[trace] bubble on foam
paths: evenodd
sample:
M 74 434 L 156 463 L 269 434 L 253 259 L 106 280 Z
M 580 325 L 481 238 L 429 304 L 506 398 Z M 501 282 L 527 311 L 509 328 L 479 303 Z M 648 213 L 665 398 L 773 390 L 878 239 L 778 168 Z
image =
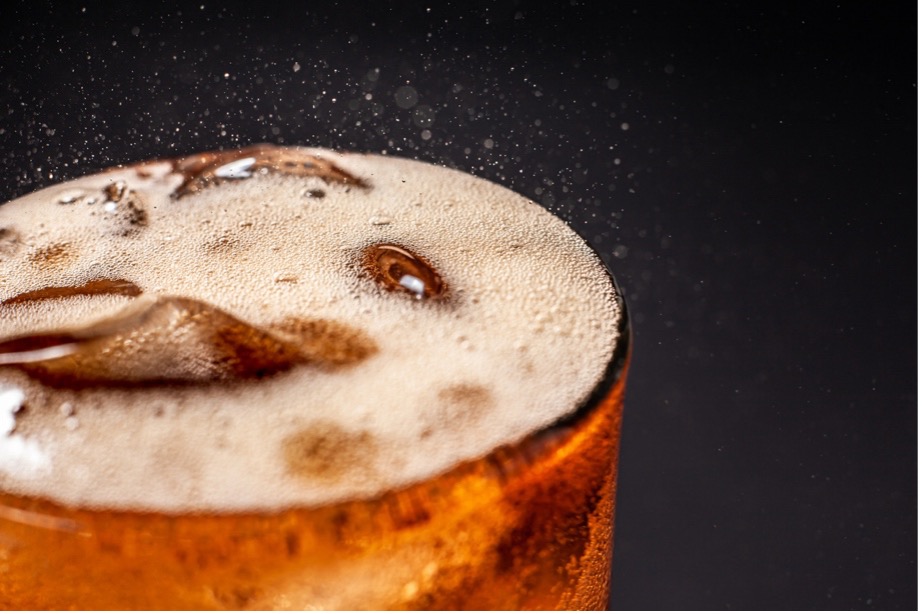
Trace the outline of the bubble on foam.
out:
M 620 312 L 612 283 L 597 258 L 579 237 L 539 206 L 503 188 L 458 172 L 392 157 L 260 146 L 118 169 L 29 195 L 0 207 L 0 229 L 15 229 L 15 248 L 1 258 L 0 317 L 0 342 L 100 330 L 145 300 L 159 306 L 142 327 L 137 320 L 80 341 L 81 360 L 93 362 L 98 377 L 50 378 L 22 365 L 0 365 L 0 385 L 19 388 L 29 399 L 29 411 L 18 417 L 24 433 L 7 436 L 5 458 L 33 456 L 29 463 L 1 462 L 0 489 L 54 498 L 66 504 L 165 510 L 273 509 L 373 496 L 448 469 L 549 425 L 581 404 L 604 373 L 616 343 Z M 51 245 L 67 245 L 70 256 L 54 266 L 38 266 L 28 254 Z M 143 224 L 125 235 L 114 222 L 128 201 L 145 211 Z M 235 372 L 228 364 L 244 362 L 268 343 L 269 368 Z M 79 397 L 79 417 L 60 408 Z M 24 467 L 40 465 L 49 469 L 38 479 Z M 102 202 L 116 203 L 112 220 L 106 217 Z M 54 357 L 32 356 L 47 371 Z M 187 374 L 230 374 L 219 381 Z M 62 207 L 61 194 L 84 194 Z
M 234 160 L 215 169 L 214 173 L 216 177 L 224 179 L 242 179 L 251 177 L 253 173 L 252 168 L 256 161 L 256 157 L 248 157 Z
M 400 246 L 389 244 L 371 245 L 364 250 L 363 263 L 367 272 L 384 288 L 391 291 L 406 291 L 419 300 L 443 297 L 446 289 L 443 281 L 432 265 L 416 254 Z
M 77 202 L 86 196 L 86 191 L 79 189 L 65 189 L 58 194 L 57 199 L 57 203 L 63 205 L 69 205 Z
M 379 214 L 380 215 L 375 215 L 370 218 L 369 221 L 372 225 L 379 226 L 385 226 L 390 224 L 394 221 L 390 216 Z

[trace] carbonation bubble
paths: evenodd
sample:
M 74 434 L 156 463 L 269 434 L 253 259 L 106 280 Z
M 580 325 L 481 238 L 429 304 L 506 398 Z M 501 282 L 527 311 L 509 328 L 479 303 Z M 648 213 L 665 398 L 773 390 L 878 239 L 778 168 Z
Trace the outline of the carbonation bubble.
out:
M 245 180 L 257 175 L 278 174 L 300 177 L 316 177 L 328 184 L 369 188 L 365 181 L 343 170 L 332 162 L 296 149 L 284 149 L 263 144 L 237 150 L 205 153 L 176 160 L 174 170 L 183 176 L 183 181 L 173 194 L 173 198 L 182 198 L 228 181 Z M 306 195 L 317 198 L 324 196 L 322 190 L 311 190 Z
M 233 161 L 218 168 L 214 171 L 216 177 L 227 179 L 244 179 L 252 176 L 252 168 L 256 161 L 255 157 L 248 157 L 242 159 Z
M 57 198 L 57 203 L 62 205 L 73 204 L 82 198 L 86 196 L 86 194 L 83 190 L 77 189 L 69 189 L 61 193 Z
M 404 248 L 390 244 L 380 244 L 367 247 L 364 256 L 365 268 L 380 284 L 389 290 L 411 293 L 417 300 L 438 298 L 444 294 L 444 285 L 441 278 L 431 265 L 419 256 Z
M 0 437 L 0 490 L 78 506 L 175 513 L 274 510 L 378 497 L 519 441 L 579 408 L 606 371 L 624 318 L 611 279 L 585 242 L 545 209 L 504 188 L 460 172 L 397 157 L 262 145 L 119 167 L 0 204 L 0 390 L 20 389 L 25 397 L 12 434 Z M 20 402 L 11 394 L 5 397 L 8 416 Z M 113 437 L 113 433 L 143 433 L 143 437 Z
M 369 221 L 373 225 L 378 226 L 382 226 L 391 224 L 393 220 L 390 216 L 384 215 L 379 214 L 371 217 Z
M 266 377 L 301 364 L 315 364 L 319 366 L 338 366 L 360 361 L 376 349 L 373 343 L 353 327 L 328 321 L 285 320 L 269 328 L 256 327 L 204 302 L 182 297 L 162 297 L 155 299 L 141 299 L 116 315 L 79 329 L 36 333 L 0 341 L 0 365 L 13 365 L 50 386 L 65 388 L 92 386 L 127 386 L 175 384 L 195 384 Z

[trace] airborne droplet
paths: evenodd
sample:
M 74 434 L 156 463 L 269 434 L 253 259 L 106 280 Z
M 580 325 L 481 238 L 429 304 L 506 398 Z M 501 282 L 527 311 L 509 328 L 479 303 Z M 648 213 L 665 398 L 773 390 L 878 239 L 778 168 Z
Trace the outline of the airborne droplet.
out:
M 444 294 L 445 287 L 441 279 L 432 266 L 420 257 L 406 249 L 392 244 L 378 244 L 366 248 L 364 255 L 364 264 L 367 271 L 382 285 L 389 290 L 408 292 L 418 300 L 438 298 Z

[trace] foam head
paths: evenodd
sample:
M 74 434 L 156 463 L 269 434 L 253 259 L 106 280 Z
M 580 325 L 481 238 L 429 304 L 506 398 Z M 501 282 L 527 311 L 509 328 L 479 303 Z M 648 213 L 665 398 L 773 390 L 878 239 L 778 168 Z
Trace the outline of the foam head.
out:
M 371 497 L 439 473 L 527 436 L 578 409 L 604 375 L 615 350 L 622 315 L 613 283 L 594 253 L 563 223 L 536 204 L 504 188 L 463 173 L 406 159 L 301 148 L 257 147 L 123 167 L 48 188 L 0 206 L 0 417 L 6 427 L 0 439 L 0 489 L 82 506 L 170 511 L 275 509 Z

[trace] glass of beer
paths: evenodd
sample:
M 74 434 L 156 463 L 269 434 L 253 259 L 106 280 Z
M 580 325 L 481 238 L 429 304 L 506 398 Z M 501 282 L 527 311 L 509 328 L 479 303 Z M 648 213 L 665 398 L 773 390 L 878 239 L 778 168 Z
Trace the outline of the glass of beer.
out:
M 525 197 L 465 173 L 399 158 L 265 145 L 121 167 L 39 191 L 0 206 L 0 607 L 13 609 L 604 609 L 609 593 L 618 444 L 629 343 L 626 311 L 620 292 L 598 256 L 564 223 Z

